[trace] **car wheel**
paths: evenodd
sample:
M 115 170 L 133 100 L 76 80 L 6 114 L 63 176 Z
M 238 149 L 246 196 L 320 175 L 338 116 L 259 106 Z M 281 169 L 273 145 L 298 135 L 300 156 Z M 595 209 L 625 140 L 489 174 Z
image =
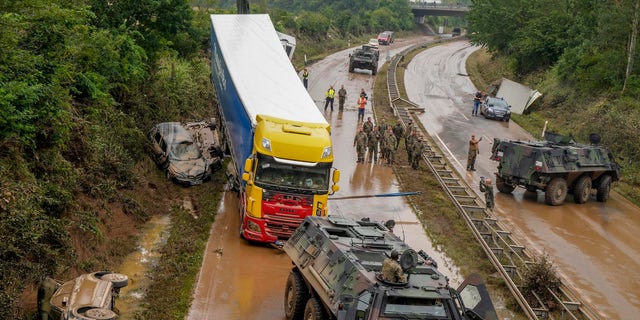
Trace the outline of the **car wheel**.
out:
M 100 275 L 101 274 L 96 274 L 99 278 L 105 281 L 109 281 L 112 283 L 113 287 L 117 289 L 125 287 L 128 285 L 128 276 L 120 273 L 107 273 Z
M 290 273 L 286 283 L 285 292 L 285 297 L 284 306 L 286 319 L 291 320 L 302 319 L 305 309 L 305 304 L 309 297 L 308 293 L 308 289 L 302 277 L 296 270 L 292 270 Z
M 549 183 L 545 191 L 545 200 L 546 204 L 554 206 L 558 206 L 562 204 L 567 196 L 568 188 L 565 179 L 561 178 L 553 178 Z
M 307 300 L 304 312 L 304 320 L 322 320 L 326 319 L 323 308 L 322 304 L 318 298 L 314 296 Z
M 597 201 L 602 202 L 606 202 L 608 199 L 610 191 L 611 181 L 612 180 L 610 175 L 603 175 L 599 180 L 599 184 L 598 182 L 596 197 Z
M 515 188 L 515 187 L 506 183 L 505 180 L 499 177 L 496 177 L 496 186 L 499 192 L 500 191 L 502 193 L 508 193 L 508 194 L 512 193 Z
M 588 201 L 591 194 L 591 178 L 585 175 L 581 177 L 576 181 L 573 192 L 574 200 L 575 204 L 582 204 Z

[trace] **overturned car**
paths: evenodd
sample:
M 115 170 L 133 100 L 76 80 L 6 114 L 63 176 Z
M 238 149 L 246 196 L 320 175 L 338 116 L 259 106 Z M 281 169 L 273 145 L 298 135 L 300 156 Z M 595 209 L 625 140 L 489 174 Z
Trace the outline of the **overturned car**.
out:
M 200 184 L 209 179 L 213 171 L 221 168 L 222 151 L 220 147 L 219 136 L 217 132 L 215 122 L 200 121 L 183 124 L 176 122 L 166 122 L 155 125 L 147 134 L 150 142 L 149 150 L 154 160 L 160 169 L 165 170 L 168 178 L 180 184 L 188 186 Z
M 115 300 L 119 293 L 120 289 L 128 285 L 128 275 L 106 271 L 100 271 L 81 275 L 70 281 L 62 282 L 47 277 L 41 284 L 38 291 L 38 319 L 47 319 L 108 320 L 117 318 Z

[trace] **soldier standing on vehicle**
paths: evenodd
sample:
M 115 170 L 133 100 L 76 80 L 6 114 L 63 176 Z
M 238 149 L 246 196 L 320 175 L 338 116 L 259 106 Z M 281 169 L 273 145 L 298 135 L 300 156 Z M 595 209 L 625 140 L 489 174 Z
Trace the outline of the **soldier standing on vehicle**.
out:
M 368 135 L 371 131 L 373 131 L 374 126 L 372 122 L 371 117 L 368 117 L 367 121 L 362 125 L 362 126 L 364 133 Z
M 303 84 L 306 90 L 308 87 L 308 81 L 309 73 L 307 69 L 308 68 L 304 68 L 302 75 L 303 79 Z
M 364 158 L 366 150 L 367 144 L 367 134 L 365 134 L 362 128 L 363 127 L 359 128 L 357 133 L 354 139 L 354 146 L 356 147 L 357 155 L 357 163 L 364 163 Z
M 331 108 L 331 111 L 333 111 L 333 104 L 335 95 L 335 91 L 332 85 L 329 86 L 331 87 L 327 90 L 326 95 L 326 99 L 324 109 L 324 111 L 326 111 L 328 106 L 332 107 Z
M 346 98 L 347 92 L 343 85 L 341 85 L 341 87 L 338 92 L 339 100 L 339 111 L 343 111 L 344 109 L 344 105 Z
M 479 149 L 478 145 L 481 140 L 482 140 L 482 136 L 479 140 L 477 140 L 475 135 L 472 135 L 470 140 L 469 141 L 468 159 L 467 166 L 467 170 L 470 171 L 477 171 L 474 167 L 477 155 L 479 153 Z
M 358 109 L 358 122 L 363 121 L 364 121 L 365 105 L 366 107 L 367 101 L 366 93 L 362 92 L 359 97 L 357 101 Z
M 372 131 L 368 134 L 367 140 L 368 154 L 368 162 L 371 163 L 373 158 L 373 163 L 377 163 L 379 149 L 379 145 L 378 145 L 381 138 L 381 136 L 379 132 L 377 127 L 374 127 Z
M 388 128 L 388 133 L 386 139 L 387 152 L 386 153 L 387 164 L 392 165 L 394 164 L 395 160 L 395 154 L 397 145 L 396 141 L 398 141 L 393 133 L 392 128 Z
M 494 204 L 494 195 L 492 183 L 491 179 L 483 177 L 481 177 L 480 183 L 479 185 L 480 191 L 484 193 L 485 197 L 485 201 L 486 207 L 490 212 L 493 212 Z
M 403 137 L 404 133 L 404 128 L 402 124 L 401 120 L 398 120 L 396 125 L 393 128 L 393 133 L 395 137 L 396 141 L 394 148 L 394 149 L 396 152 L 399 146 L 400 140 Z
M 389 258 L 384 259 L 381 271 L 382 278 L 386 281 L 394 283 L 406 283 L 406 277 L 398 261 L 399 255 L 397 251 L 393 250 L 391 253 Z
M 415 170 L 419 169 L 420 165 L 419 163 L 422 156 L 421 156 L 424 150 L 424 146 L 423 139 L 422 135 L 419 135 L 415 141 L 413 142 L 412 151 L 412 168 Z

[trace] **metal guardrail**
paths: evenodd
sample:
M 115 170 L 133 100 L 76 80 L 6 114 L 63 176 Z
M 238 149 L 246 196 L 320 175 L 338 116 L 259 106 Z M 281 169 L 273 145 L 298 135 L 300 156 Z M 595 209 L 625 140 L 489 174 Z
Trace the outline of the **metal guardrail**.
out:
M 422 155 L 429 168 L 436 177 L 460 213 L 496 269 L 501 275 L 505 283 L 515 299 L 529 319 L 559 319 L 577 319 L 596 320 L 601 319 L 598 313 L 590 306 L 580 301 L 577 294 L 563 282 L 558 294 L 549 289 L 549 293 L 553 298 L 557 309 L 551 312 L 537 295 L 533 294 L 537 303 L 533 306 L 525 299 L 516 283 L 523 280 L 522 271 L 532 263 L 532 256 L 511 236 L 511 232 L 485 209 L 484 202 L 479 199 L 471 187 L 463 180 L 458 177 L 456 172 L 446 160 L 438 147 L 425 140 L 425 150 Z M 409 119 L 414 123 L 418 123 L 418 119 L 413 119 L 412 110 L 421 109 L 418 105 L 401 97 L 396 78 L 397 65 L 403 60 L 407 53 L 422 47 L 439 43 L 447 40 L 440 39 L 412 46 L 395 55 L 390 61 L 387 76 L 388 97 L 395 116 L 401 120 L 406 129 Z

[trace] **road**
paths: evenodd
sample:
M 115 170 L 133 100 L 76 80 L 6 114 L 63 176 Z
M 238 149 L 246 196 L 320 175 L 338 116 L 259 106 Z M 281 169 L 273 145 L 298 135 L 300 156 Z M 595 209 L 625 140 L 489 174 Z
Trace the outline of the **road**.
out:
M 584 300 L 594 306 L 605 319 L 637 319 L 640 312 L 640 239 L 640 210 L 613 191 L 608 202 L 604 203 L 597 202 L 593 199 L 585 204 L 574 204 L 570 196 L 562 206 L 555 207 L 544 205 L 544 192 L 532 193 L 518 187 L 512 195 L 497 193 L 495 214 L 529 250 L 550 256 L 561 276 L 580 293 Z M 489 120 L 471 116 L 472 96 L 476 89 L 466 75 L 465 60 L 476 48 L 463 40 L 431 48 L 416 56 L 407 67 L 404 78 L 409 99 L 424 108 L 426 112 L 419 117 L 422 123 L 468 184 L 477 191 L 480 176 L 493 176 L 497 164 L 489 159 L 493 137 L 528 140 L 533 138 L 516 124 Z M 475 172 L 465 171 L 469 139 L 472 134 L 483 137 Z
M 236 194 L 229 192 L 224 197 L 206 249 L 188 318 L 193 320 L 210 319 L 220 320 L 251 319 L 277 320 L 284 319 L 284 285 L 292 265 L 287 255 L 267 246 L 252 245 L 238 237 L 239 219 Z M 309 92 L 321 111 L 324 105 L 324 92 L 333 84 L 336 90 L 343 84 L 348 92 L 346 107 L 342 113 L 338 111 L 337 98 L 333 112 L 328 110 L 325 115 L 331 125 L 335 154 L 334 166 L 342 172 L 340 185 L 341 189 L 334 197 L 341 197 L 399 192 L 399 186 L 391 168 L 380 164 L 357 164 L 353 141 L 357 126 L 356 98 L 363 87 L 370 96 L 374 78 L 369 71 L 348 74 L 348 55 L 354 49 L 348 49 L 332 55 L 310 67 Z M 368 217 L 376 221 L 396 220 L 395 232 L 417 250 L 423 249 L 437 260 L 441 272 L 449 277 L 451 285 L 455 287 L 462 282 L 457 270 L 446 257 L 433 248 L 420 223 L 404 199 L 400 197 L 330 200 L 329 213 L 357 218 Z M 381 47 L 381 65 L 387 54 L 392 55 L 413 43 L 426 41 L 427 37 L 410 40 L 397 39 L 393 45 Z M 373 116 L 372 109 L 368 106 L 365 117 Z

